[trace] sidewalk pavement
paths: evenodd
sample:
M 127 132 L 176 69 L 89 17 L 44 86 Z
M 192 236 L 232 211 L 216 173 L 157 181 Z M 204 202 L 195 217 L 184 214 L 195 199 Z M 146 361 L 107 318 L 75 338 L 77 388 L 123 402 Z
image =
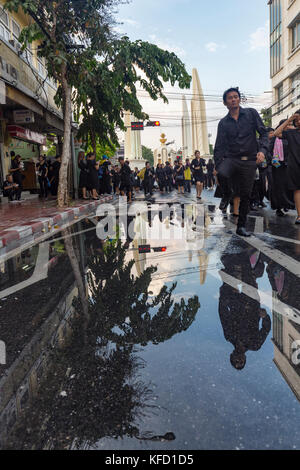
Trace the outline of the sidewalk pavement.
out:
M 72 202 L 72 206 L 64 209 L 58 209 L 55 200 L 43 201 L 39 199 L 29 200 L 22 202 L 15 202 L 7 204 L 0 204 L 0 257 L 8 253 L 12 250 L 24 244 L 29 243 L 42 235 L 46 233 L 54 233 L 73 221 L 88 215 L 95 211 L 98 205 L 113 200 L 113 196 L 103 196 L 99 201 L 89 201 L 77 200 Z

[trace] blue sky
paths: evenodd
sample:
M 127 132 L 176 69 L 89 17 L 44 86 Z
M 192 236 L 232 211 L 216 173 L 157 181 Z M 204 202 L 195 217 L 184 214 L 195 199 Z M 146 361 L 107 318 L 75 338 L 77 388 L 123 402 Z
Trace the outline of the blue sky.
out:
M 272 89 L 269 74 L 268 22 L 269 12 L 266 0 L 216 0 L 212 1 L 196 0 L 158 0 L 144 1 L 132 0 L 129 4 L 121 6 L 117 15 L 117 20 L 124 23 L 118 27 L 120 32 L 125 33 L 132 39 L 142 39 L 156 44 L 164 49 L 168 49 L 176 52 L 186 65 L 189 73 L 194 66 L 198 70 L 204 93 L 209 94 L 220 94 L 228 87 L 238 85 L 241 90 L 256 97 L 251 104 L 259 109 L 270 95 L 261 96 L 266 91 Z M 178 116 L 180 112 L 180 102 L 173 103 L 167 108 L 162 105 L 158 109 L 157 104 L 153 105 L 148 99 L 143 104 L 146 112 Z M 208 119 L 218 116 L 222 117 L 226 111 L 221 104 L 211 103 L 207 105 Z M 171 139 L 175 134 L 177 146 L 181 146 L 179 129 L 171 129 L 167 132 Z M 146 144 L 153 148 L 157 145 L 152 145 L 155 129 L 152 134 L 143 135 Z M 213 134 L 213 141 L 217 124 L 211 124 L 209 131 Z

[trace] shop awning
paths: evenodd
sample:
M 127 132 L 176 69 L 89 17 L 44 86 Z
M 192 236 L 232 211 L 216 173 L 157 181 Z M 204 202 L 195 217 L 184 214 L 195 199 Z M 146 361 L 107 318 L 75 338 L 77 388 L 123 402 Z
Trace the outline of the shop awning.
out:
M 7 130 L 11 136 L 19 139 L 42 145 L 46 145 L 47 139 L 46 141 L 46 136 L 37 132 L 35 132 L 23 127 L 15 125 L 7 125 Z

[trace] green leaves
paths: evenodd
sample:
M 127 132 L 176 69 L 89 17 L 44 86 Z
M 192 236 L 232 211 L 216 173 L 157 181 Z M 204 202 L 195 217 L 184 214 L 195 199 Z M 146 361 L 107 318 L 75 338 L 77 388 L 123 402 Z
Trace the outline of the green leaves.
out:
M 146 91 L 153 100 L 162 99 L 165 103 L 169 102 L 163 91 L 164 83 L 169 82 L 172 86 L 177 82 L 180 88 L 188 88 L 192 80 L 181 60 L 173 53 L 163 50 L 151 43 L 139 40 L 132 42 L 125 36 L 117 39 L 112 27 L 115 23 L 113 16 L 114 7 L 121 4 L 124 0 L 7 0 L 5 5 L 7 9 L 16 11 L 20 8 L 33 19 L 33 23 L 23 29 L 20 38 L 24 48 L 34 41 L 40 41 L 38 56 L 45 59 L 48 75 L 56 80 L 60 85 L 55 100 L 57 104 L 63 105 L 62 84 L 66 82 L 74 91 L 72 95 L 75 115 L 80 124 L 79 135 L 95 147 L 96 143 L 110 146 L 118 144 L 117 129 L 125 130 L 123 119 L 124 111 L 130 111 L 138 120 L 145 120 L 149 117 L 143 110 L 137 94 L 137 86 Z

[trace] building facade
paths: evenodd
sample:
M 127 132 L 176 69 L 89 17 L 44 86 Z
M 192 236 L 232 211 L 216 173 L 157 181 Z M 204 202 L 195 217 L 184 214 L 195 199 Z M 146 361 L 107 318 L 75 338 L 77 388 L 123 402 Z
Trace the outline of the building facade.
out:
M 35 163 L 47 142 L 47 137 L 51 140 L 59 143 L 63 134 L 63 127 L 62 112 L 56 105 L 54 99 L 57 89 L 56 83 L 48 76 L 44 61 L 37 54 L 39 44 L 35 42 L 28 46 L 26 50 L 22 51 L 18 39 L 23 28 L 33 21 L 21 9 L 16 13 L 11 13 L 3 8 L 5 1 L 0 0 L 0 185 L 10 169 L 13 155 L 21 155 L 24 165 L 24 188 L 29 190 L 36 189 Z
M 273 127 L 277 126 L 281 120 L 291 116 L 294 112 L 300 108 L 300 0 L 269 0 L 270 16 L 270 71 L 271 75 L 273 92 L 272 121 Z

